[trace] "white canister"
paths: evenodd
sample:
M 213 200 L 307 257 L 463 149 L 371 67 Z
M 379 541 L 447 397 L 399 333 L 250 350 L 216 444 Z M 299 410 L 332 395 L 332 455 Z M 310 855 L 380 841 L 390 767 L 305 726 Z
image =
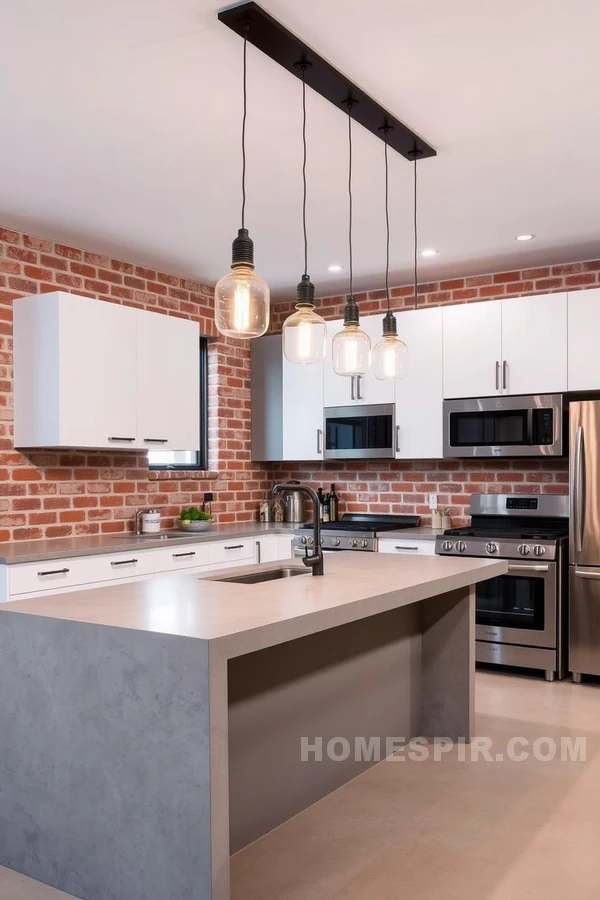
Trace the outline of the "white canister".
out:
M 161 529 L 161 515 L 159 509 L 150 509 L 142 514 L 142 533 L 159 533 Z

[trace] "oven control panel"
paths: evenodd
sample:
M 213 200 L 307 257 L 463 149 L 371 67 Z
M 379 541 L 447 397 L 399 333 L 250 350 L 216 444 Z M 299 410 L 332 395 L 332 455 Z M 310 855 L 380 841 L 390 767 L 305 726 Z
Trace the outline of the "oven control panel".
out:
M 459 537 L 447 536 L 438 536 L 436 540 L 436 555 L 477 557 L 503 559 L 520 559 L 533 566 L 541 558 L 548 561 L 555 560 L 557 556 L 557 545 L 553 542 L 529 544 L 525 543 L 520 538 L 504 538 L 500 540 L 474 539 L 463 540 Z

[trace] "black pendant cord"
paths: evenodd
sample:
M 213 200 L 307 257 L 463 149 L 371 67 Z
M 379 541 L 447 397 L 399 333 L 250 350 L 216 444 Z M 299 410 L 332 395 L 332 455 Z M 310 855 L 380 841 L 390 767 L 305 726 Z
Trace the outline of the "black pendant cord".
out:
M 303 119 L 302 129 L 303 151 L 303 164 L 302 168 L 303 190 L 303 204 L 302 208 L 303 226 L 304 250 L 304 276 L 308 276 L 308 248 L 306 219 L 307 199 L 307 180 L 306 176 L 307 156 L 306 124 L 307 120 L 306 107 L 306 68 L 302 66 L 302 97 Z
M 385 210 L 386 232 L 386 257 L 385 280 L 385 286 L 387 302 L 387 307 L 388 315 L 391 311 L 390 304 L 389 277 L 390 251 L 390 230 L 389 207 L 389 175 L 388 152 L 387 129 L 384 129 L 384 148 L 385 170 Z
M 348 139 L 349 147 L 348 170 L 348 186 L 349 208 L 348 243 L 349 247 L 349 296 L 353 297 L 353 206 L 352 183 L 353 157 L 352 132 L 352 102 L 348 101 Z
M 249 25 L 246 25 L 244 32 L 243 55 L 243 107 L 242 130 L 241 142 L 242 156 L 242 182 L 241 186 L 242 192 L 241 227 L 245 228 L 246 189 L 246 132 L 247 110 L 247 38 Z
M 417 209 L 417 158 L 415 155 L 414 162 L 414 206 L 413 215 L 414 237 L 414 309 L 417 310 L 418 298 L 418 232 Z

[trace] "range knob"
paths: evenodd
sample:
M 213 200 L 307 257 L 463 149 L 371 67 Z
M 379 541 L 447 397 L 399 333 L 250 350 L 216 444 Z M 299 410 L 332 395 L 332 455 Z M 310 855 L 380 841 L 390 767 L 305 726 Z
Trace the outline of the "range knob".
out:
M 362 539 L 360 542 L 360 546 L 364 548 L 367 548 L 368 546 L 368 542 L 366 539 Z
M 355 547 L 359 546 L 358 545 L 358 540 L 355 538 L 349 541 L 350 546 Z
M 544 555 L 546 551 L 546 548 L 541 545 L 536 545 L 533 549 L 534 554 L 539 557 Z
M 453 548 L 453 543 L 449 541 L 443 541 L 441 545 L 441 547 L 442 551 L 447 552 L 451 551 Z
M 486 552 L 490 554 L 493 554 L 498 552 L 498 545 L 492 542 L 490 542 L 486 544 Z
M 305 535 L 301 535 L 299 539 L 300 544 L 305 545 L 307 544 L 307 538 Z
M 311 537 L 309 537 L 307 541 L 308 545 L 313 545 L 314 541 L 315 540 Z
M 464 541 L 461 541 L 457 542 L 456 547 L 457 551 L 462 553 L 466 551 L 467 547 L 466 543 Z
M 521 556 L 525 556 L 529 555 L 530 551 L 530 547 L 526 544 L 522 544 L 518 546 L 518 552 Z
M 336 537 L 331 538 L 331 542 L 332 546 L 339 546 L 340 544 L 340 539 Z

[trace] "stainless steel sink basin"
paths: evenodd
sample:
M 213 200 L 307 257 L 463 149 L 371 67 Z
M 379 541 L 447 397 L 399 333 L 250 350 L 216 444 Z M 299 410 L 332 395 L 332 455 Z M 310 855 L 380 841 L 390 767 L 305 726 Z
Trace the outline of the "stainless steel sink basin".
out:
M 187 532 L 183 533 L 179 532 L 178 533 L 138 534 L 126 533 L 110 535 L 113 537 L 133 541 L 144 540 L 165 541 L 187 537 L 191 537 L 195 536 Z
M 255 573 L 250 573 L 243 575 L 236 575 L 212 579 L 211 580 L 221 582 L 245 584 L 254 584 L 289 578 L 302 575 L 309 575 L 312 573 L 307 569 L 286 567 Z

